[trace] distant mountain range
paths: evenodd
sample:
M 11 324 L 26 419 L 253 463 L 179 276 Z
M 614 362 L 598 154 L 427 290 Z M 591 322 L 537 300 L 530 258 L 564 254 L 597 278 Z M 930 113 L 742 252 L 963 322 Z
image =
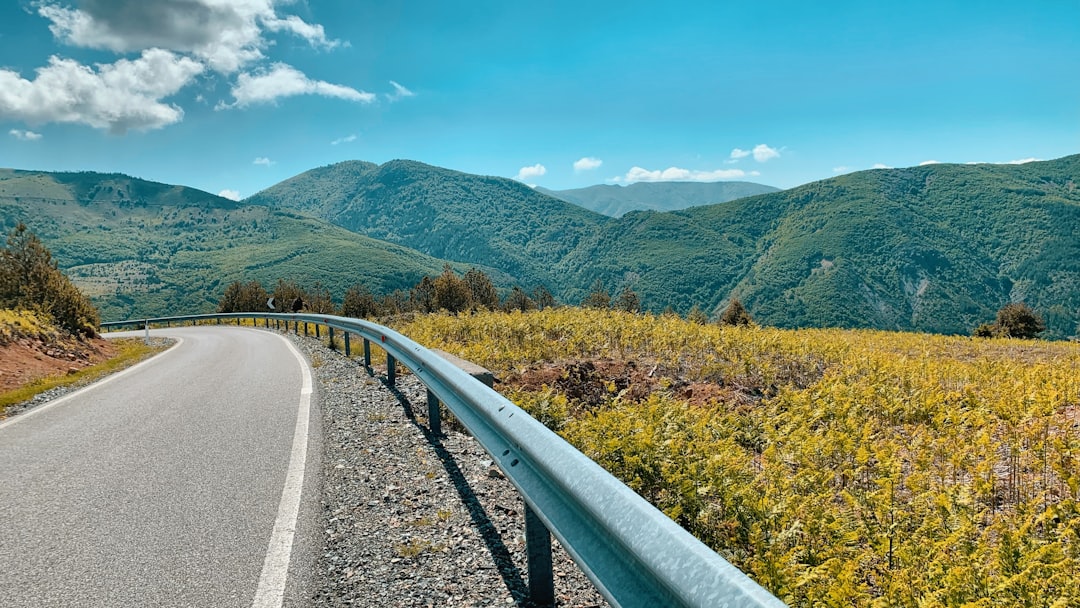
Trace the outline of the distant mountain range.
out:
M 95 298 L 106 307 L 105 318 L 162 310 L 205 311 L 231 279 L 256 278 L 270 284 L 278 276 L 345 286 L 355 277 L 379 292 L 414 283 L 420 275 L 437 273 L 445 259 L 462 268 L 475 264 L 528 289 L 543 283 L 565 302 L 578 303 L 597 279 L 613 292 L 632 286 L 647 309 L 659 312 L 669 306 L 683 314 L 695 304 L 715 314 L 737 295 L 760 323 L 785 327 L 836 326 L 967 333 L 1009 301 L 1024 300 L 1045 315 L 1053 337 L 1074 335 L 1080 315 L 1080 155 L 1022 165 L 940 165 L 858 172 L 786 190 L 670 212 L 632 211 L 618 218 L 592 212 L 509 179 L 471 175 L 409 161 L 341 163 L 303 173 L 238 203 L 197 191 L 114 176 L 0 171 L 0 222 L 6 230 L 21 218 L 37 231 L 78 281 L 101 286 Z M 131 276 L 151 287 L 126 289 Z
M 39 172 L 0 170 L 0 225 L 6 235 L 20 220 L 26 223 L 48 246 L 62 269 L 95 301 L 105 321 L 181 312 L 208 312 L 214 309 L 226 286 L 233 281 L 258 279 L 270 290 L 278 278 L 291 279 L 310 286 L 318 281 L 338 294 L 359 281 L 378 293 L 409 288 L 426 275 L 439 274 L 445 262 L 404 247 L 364 237 L 310 216 L 226 199 L 195 189 L 151 182 L 116 174 Z M 509 278 L 489 268 L 493 278 L 505 285 Z
M 776 192 L 778 188 L 750 182 L 639 182 L 625 186 L 613 185 L 596 185 L 584 188 L 556 191 L 538 187 L 538 191 L 607 216 L 618 218 L 633 210 L 674 211 L 696 206 L 720 203 L 755 195 Z

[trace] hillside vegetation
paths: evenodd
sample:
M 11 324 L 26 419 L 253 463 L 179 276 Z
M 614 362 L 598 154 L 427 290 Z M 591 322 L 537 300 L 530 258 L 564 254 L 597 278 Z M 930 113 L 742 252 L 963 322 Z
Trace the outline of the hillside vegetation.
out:
M 412 161 L 396 160 L 379 166 L 351 161 L 309 171 L 248 198 L 247 203 L 306 211 L 349 230 L 416 249 L 436 257 L 497 268 L 529 287 L 563 282 L 553 268 L 582 242 L 592 238 L 609 218 L 537 192 L 522 183 L 504 178 L 471 175 Z
M 212 312 L 225 287 L 233 281 L 260 280 L 269 285 L 279 278 L 321 282 L 338 293 L 358 281 L 381 293 L 410 287 L 424 276 L 438 274 L 445 262 L 397 245 L 370 239 L 295 212 L 236 202 L 194 189 L 145 181 L 117 174 L 75 173 L 48 173 L 0 170 L 0 227 L 6 230 L 23 220 L 49 246 L 62 269 L 92 298 L 104 318 L 111 320 L 174 313 Z M 493 273 L 495 280 L 505 282 L 503 274 Z
M 614 220 L 547 197 L 511 180 L 472 176 L 400 160 L 377 167 L 368 163 L 345 163 L 310 172 L 260 193 L 248 201 L 313 211 L 326 219 L 363 234 L 396 242 L 433 255 L 499 268 L 526 286 L 544 284 L 565 303 L 581 302 L 598 279 L 614 294 L 629 285 L 640 295 L 643 308 L 657 312 L 669 306 L 684 314 L 696 305 L 716 315 L 732 297 L 739 297 L 760 323 L 782 327 L 826 326 L 859 327 L 966 334 L 1009 301 L 1027 301 L 1047 320 L 1047 338 L 1074 335 L 1080 318 L 1080 155 L 1019 165 L 939 165 L 858 172 L 783 191 L 667 213 L 636 211 Z M 317 204 L 300 193 L 329 190 L 335 194 Z
M 674 317 L 562 308 L 524 314 L 422 315 L 401 321 L 397 328 L 429 347 L 440 348 L 494 370 L 505 393 L 792 606 L 1073 606 L 1080 602 L 1080 344 L 947 337 L 862 330 L 791 330 L 692 324 Z
M 720 203 L 750 196 L 779 191 L 775 187 L 749 182 L 727 181 L 723 182 L 639 182 L 625 186 L 611 185 L 596 185 L 584 188 L 555 191 L 540 187 L 535 190 L 610 217 L 621 217 L 630 211 L 674 211 L 696 206 Z

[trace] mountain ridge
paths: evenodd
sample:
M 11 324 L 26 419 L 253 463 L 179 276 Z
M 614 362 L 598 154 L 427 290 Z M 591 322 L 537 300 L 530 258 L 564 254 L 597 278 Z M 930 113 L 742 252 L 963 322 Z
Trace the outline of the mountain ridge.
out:
M 1022 165 L 933 165 L 852 173 L 780 191 L 669 212 L 633 211 L 612 219 L 503 178 L 471 175 L 407 160 L 378 165 L 355 160 L 310 170 L 239 202 L 212 199 L 214 210 L 191 236 L 199 242 L 236 239 L 231 247 L 207 247 L 202 264 L 232 278 L 261 278 L 290 270 L 311 271 L 318 254 L 340 253 L 339 247 L 374 247 L 384 257 L 368 265 L 363 277 L 377 293 L 438 272 L 444 260 L 453 260 L 459 269 L 473 264 L 528 289 L 543 284 L 565 302 L 579 303 L 598 280 L 613 294 L 626 287 L 636 290 L 645 309 L 657 312 L 669 307 L 683 314 L 696 305 L 716 315 L 734 297 L 740 298 L 759 322 L 783 327 L 832 326 L 966 333 L 1011 301 L 1026 301 L 1046 317 L 1051 338 L 1076 334 L 1080 310 L 1080 155 Z M 143 253 L 58 225 L 55 212 L 37 219 L 44 234 L 61 238 L 58 259 L 82 272 L 90 252 L 108 257 L 109 249 L 120 247 L 136 265 L 91 268 L 94 272 L 148 274 L 172 263 L 193 264 L 191 253 L 171 236 L 160 243 L 142 242 Z M 82 187 L 84 202 L 104 198 L 126 231 L 149 221 L 147 200 L 116 195 L 113 175 Z M 86 213 L 63 180 L 40 175 L 27 188 L 45 197 L 68 191 L 67 212 Z M 26 207 L 13 204 L 10 179 L 0 170 L 0 224 L 9 225 Z M 172 208 L 152 220 L 169 226 L 203 217 L 195 211 Z M 279 227 L 285 243 L 270 244 L 258 227 L 262 222 Z M 160 197 L 183 197 L 183 191 L 161 185 Z M 196 271 L 197 290 L 217 289 Z M 319 248 L 320 239 L 334 246 Z
M 755 195 L 779 191 L 779 188 L 745 181 L 695 182 L 638 182 L 627 185 L 601 184 L 578 189 L 554 190 L 538 187 L 538 191 L 607 216 L 618 218 L 632 211 L 674 211 L 692 207 L 726 202 Z

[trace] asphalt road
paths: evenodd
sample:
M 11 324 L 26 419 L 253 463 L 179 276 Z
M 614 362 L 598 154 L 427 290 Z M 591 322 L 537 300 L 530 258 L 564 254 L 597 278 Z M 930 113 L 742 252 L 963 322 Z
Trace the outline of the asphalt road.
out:
M 224 327 L 162 329 L 153 333 L 182 339 L 176 347 L 142 365 L 66 398 L 0 423 L 0 606 L 6 607 L 270 607 L 306 605 L 308 576 L 317 542 L 314 527 L 317 498 L 319 417 L 305 405 L 310 399 L 310 376 L 301 356 L 282 338 L 267 331 Z

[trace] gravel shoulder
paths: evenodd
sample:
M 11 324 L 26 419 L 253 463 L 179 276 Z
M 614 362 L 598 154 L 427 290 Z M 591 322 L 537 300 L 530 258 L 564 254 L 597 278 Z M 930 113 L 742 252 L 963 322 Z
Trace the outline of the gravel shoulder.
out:
M 399 372 L 397 387 L 387 387 L 381 373 L 371 377 L 361 364 L 326 348 L 317 339 L 289 336 L 311 360 L 321 402 L 323 432 L 321 522 L 324 543 L 317 561 L 312 605 L 320 607 L 359 606 L 531 606 L 527 599 L 523 503 L 516 491 L 492 463 L 492 458 L 469 436 L 444 423 L 445 437 L 435 441 L 426 430 L 426 389 L 415 376 Z M 598 607 L 608 604 L 553 539 L 556 598 L 559 606 Z

